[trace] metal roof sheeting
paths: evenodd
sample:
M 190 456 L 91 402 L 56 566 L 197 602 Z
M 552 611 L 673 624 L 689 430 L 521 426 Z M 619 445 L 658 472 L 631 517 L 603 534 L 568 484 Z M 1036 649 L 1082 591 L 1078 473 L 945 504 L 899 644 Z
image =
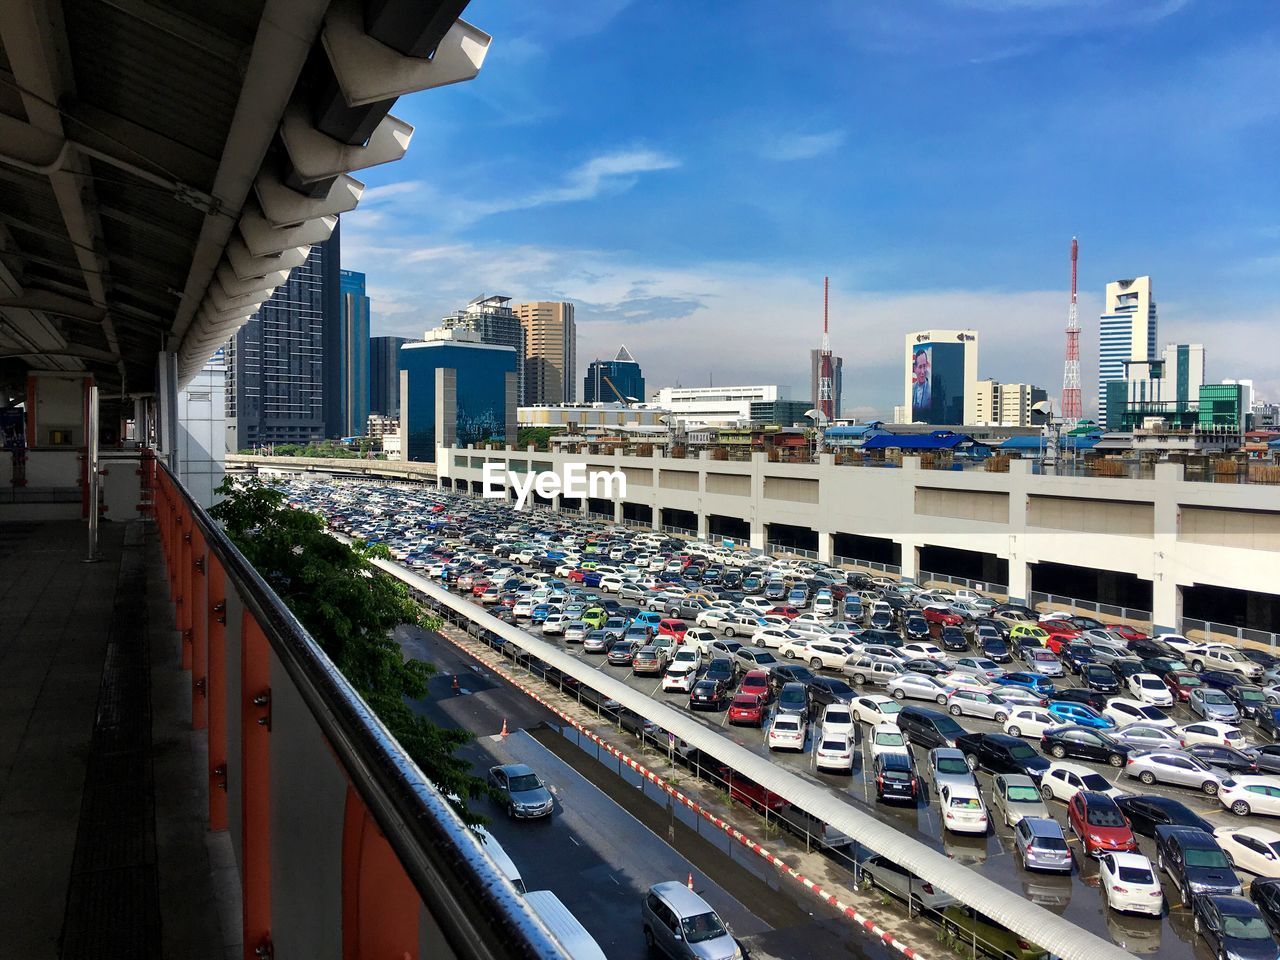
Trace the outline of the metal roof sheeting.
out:
M 405 570 L 391 561 L 375 559 L 374 564 L 450 609 L 456 611 L 561 672 L 648 719 L 708 755 L 732 767 L 790 803 L 977 909 L 1011 930 L 1065 960 L 1131 960 L 1131 954 L 984 877 L 822 789 L 809 784 L 793 774 L 707 728 L 680 711 L 656 701 L 554 647 L 479 609 L 468 600 L 450 593 L 432 581 Z

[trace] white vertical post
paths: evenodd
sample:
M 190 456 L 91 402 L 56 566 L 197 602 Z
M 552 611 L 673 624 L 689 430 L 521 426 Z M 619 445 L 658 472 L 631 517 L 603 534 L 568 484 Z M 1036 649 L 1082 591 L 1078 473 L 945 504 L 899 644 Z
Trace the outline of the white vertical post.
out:
M 86 431 L 87 456 L 86 461 L 86 478 L 88 485 L 88 528 L 89 538 L 87 562 L 94 562 L 98 561 L 98 536 L 100 489 L 99 446 L 99 386 L 93 385 L 89 389 Z

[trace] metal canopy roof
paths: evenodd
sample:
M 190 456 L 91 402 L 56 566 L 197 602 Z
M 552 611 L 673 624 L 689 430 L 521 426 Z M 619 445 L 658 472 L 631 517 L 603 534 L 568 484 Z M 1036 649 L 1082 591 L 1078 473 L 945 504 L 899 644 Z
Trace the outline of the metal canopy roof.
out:
M 0 407 L 33 369 L 89 372 L 108 398 L 155 392 L 158 352 L 175 351 L 181 384 L 255 311 L 313 244 L 327 238 L 339 214 L 354 208 L 364 187 L 347 172 L 400 158 L 407 148 L 413 128 L 388 113 L 401 94 L 474 78 L 488 49 L 490 37 L 458 18 L 467 0 L 7 0 L 0 4 Z
M 408 571 L 388 560 L 372 559 L 375 565 L 531 654 L 552 667 L 658 724 L 695 748 L 759 783 L 762 787 L 966 903 L 1062 960 L 1132 960 L 1132 954 L 1009 890 L 833 795 L 693 720 L 688 714 L 656 701 L 616 679 L 478 608 L 428 579 Z

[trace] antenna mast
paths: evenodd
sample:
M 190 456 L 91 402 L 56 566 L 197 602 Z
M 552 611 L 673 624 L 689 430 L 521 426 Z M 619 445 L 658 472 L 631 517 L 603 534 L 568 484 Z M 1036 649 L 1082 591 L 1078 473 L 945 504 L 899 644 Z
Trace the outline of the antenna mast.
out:
M 819 377 L 818 408 L 824 417 L 829 421 L 835 418 L 833 363 L 829 337 L 829 277 L 824 277 L 824 293 L 823 334 L 819 356 Z
M 1073 237 L 1071 247 L 1071 290 L 1068 322 L 1066 332 L 1066 349 L 1061 407 L 1063 420 L 1068 422 L 1081 420 L 1082 414 L 1079 345 L 1080 333 L 1077 300 L 1077 268 L 1078 248 L 1077 239 Z

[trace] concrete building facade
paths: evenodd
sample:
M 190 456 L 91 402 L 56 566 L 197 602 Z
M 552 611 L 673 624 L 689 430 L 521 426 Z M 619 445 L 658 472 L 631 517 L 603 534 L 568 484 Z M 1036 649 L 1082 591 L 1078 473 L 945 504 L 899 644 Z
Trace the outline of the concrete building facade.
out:
M 1125 363 L 1155 361 L 1158 330 L 1157 306 L 1153 297 L 1151 277 L 1145 276 L 1139 278 L 1119 280 L 1107 284 L 1105 294 L 1105 308 L 1099 323 L 1098 370 L 1098 422 L 1107 423 L 1108 383 L 1125 380 Z
M 521 322 L 524 335 L 524 386 L 521 403 L 528 406 L 547 404 L 570 404 L 574 402 L 576 382 L 576 329 L 573 303 L 539 301 L 512 304 L 512 309 Z
M 663 387 L 657 393 L 654 400 L 656 405 L 669 411 L 686 428 L 692 425 L 732 426 L 751 422 L 753 404 L 773 404 L 790 399 L 789 388 L 773 385 L 731 385 L 706 387 Z
M 369 356 L 369 413 L 397 418 L 399 412 L 399 362 L 398 353 L 401 346 L 410 341 L 406 338 L 393 336 L 370 337 Z
M 460 310 L 441 319 L 440 328 L 467 330 L 477 335 L 481 343 L 510 347 L 515 351 L 516 363 L 517 397 L 523 397 L 524 387 L 525 333 L 521 320 L 510 305 L 511 297 L 483 295 L 472 300 Z
M 641 367 L 624 344 L 612 360 L 595 359 L 589 366 L 584 379 L 582 403 L 644 402 L 647 398 L 645 380 Z
M 908 418 L 905 422 L 936 424 L 977 422 L 977 403 L 978 333 L 973 330 L 930 330 L 908 333 L 905 337 L 904 372 L 904 404 Z
M 331 325 L 324 352 L 326 429 L 330 437 L 347 437 L 362 434 L 369 413 L 370 319 L 370 301 L 367 295 L 365 274 L 349 270 L 339 270 L 339 314 L 336 324 Z
M 1032 412 L 1035 404 L 1047 400 L 1047 391 L 1034 385 L 1021 383 L 1004 384 L 992 379 L 978 381 L 975 385 L 975 414 L 974 425 L 1028 427 L 1043 421 L 1043 417 L 1039 417 Z

